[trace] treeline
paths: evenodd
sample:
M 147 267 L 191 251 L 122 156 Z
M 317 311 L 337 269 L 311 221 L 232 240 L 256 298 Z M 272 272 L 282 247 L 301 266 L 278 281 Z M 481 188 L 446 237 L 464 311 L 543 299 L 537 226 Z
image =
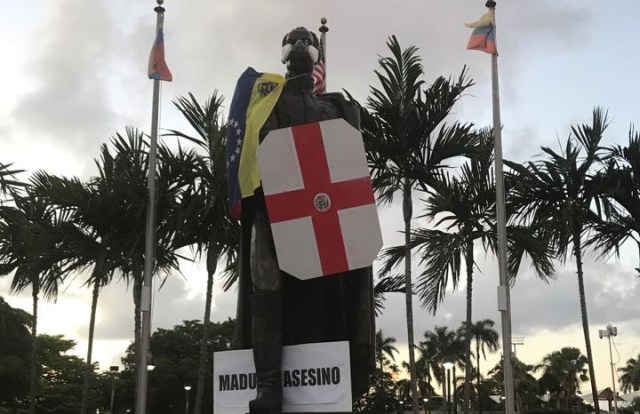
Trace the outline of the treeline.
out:
M 188 398 L 192 408 L 196 394 L 185 391 L 185 386 L 193 386 L 198 377 L 199 357 L 203 326 L 200 321 L 185 321 L 171 329 L 159 329 L 152 334 L 150 347 L 152 356 L 149 362 L 149 410 L 157 414 L 181 412 Z M 564 347 L 547 355 L 533 366 L 518 360 L 514 361 L 516 404 L 519 412 L 533 412 L 537 410 L 574 411 L 589 411 L 577 394 L 579 383 L 587 379 L 587 358 L 575 347 Z M 464 396 L 465 326 L 463 322 L 456 330 L 442 325 L 425 332 L 417 346 L 417 379 L 421 409 L 457 412 Z M 38 412 L 63 414 L 79 412 L 84 374 L 84 360 L 70 354 L 76 343 L 59 335 L 38 335 L 37 373 L 41 377 Z M 30 315 L 24 311 L 10 307 L 0 296 L 0 409 L 0 413 L 25 413 L 29 412 Z M 376 368 L 369 392 L 354 403 L 354 411 L 362 413 L 388 413 L 411 408 L 410 383 L 403 374 L 407 367 L 406 361 L 398 365 L 395 338 L 385 336 L 380 329 L 376 336 Z M 505 410 L 501 399 L 504 395 L 502 363 L 498 363 L 483 377 L 480 367 L 487 354 L 499 352 L 499 335 L 492 320 L 486 319 L 472 324 L 474 354 L 473 375 L 473 411 L 480 412 Z M 123 413 L 132 412 L 135 404 L 135 362 L 134 347 L 132 343 L 127 349 L 120 365 L 113 367 L 94 367 L 91 376 L 91 389 L 88 399 L 89 405 L 103 412 Z M 234 319 L 222 322 L 212 323 L 207 346 L 214 352 L 232 349 Z M 640 354 L 637 358 L 628 360 L 625 367 L 619 368 L 623 392 L 640 389 Z M 202 408 L 204 412 L 212 412 L 212 370 L 207 370 L 206 377 L 205 397 Z M 622 411 L 629 414 L 640 409 L 640 398 Z M 212 352 L 205 361 L 210 368 L 213 363 Z
M 472 371 L 472 412 L 504 412 L 504 377 L 502 360 L 487 371 L 487 376 L 482 375 L 480 367 L 487 354 L 499 351 L 499 335 L 492 320 L 486 319 L 472 323 L 474 364 L 465 370 L 465 322 L 455 330 L 442 325 L 425 332 L 417 347 L 416 367 L 420 409 L 427 411 L 458 412 L 464 399 L 465 371 Z M 523 413 L 548 412 L 564 413 L 571 412 L 589 412 L 593 410 L 580 396 L 580 383 L 588 380 L 588 358 L 576 347 L 563 347 L 545 355 L 542 360 L 530 365 L 514 357 L 513 366 L 516 411 Z M 354 411 L 365 413 L 386 413 L 412 409 L 410 382 L 400 374 L 407 368 L 405 361 L 399 367 L 395 358 L 398 352 L 395 338 L 384 336 L 383 331 L 377 331 L 376 353 L 377 365 L 371 388 L 365 396 L 354 404 Z M 618 368 L 623 393 L 640 389 L 640 354 L 638 357 L 629 359 L 624 367 Z M 624 407 L 621 412 L 630 414 L 640 409 L 640 396 Z M 610 412 L 613 405 L 612 401 L 608 401 Z
M 185 385 L 195 386 L 198 378 L 200 345 L 202 340 L 203 324 L 198 321 L 186 321 L 170 329 L 158 329 L 152 334 L 150 347 L 152 356 L 149 367 L 149 412 L 161 414 L 171 414 L 183 411 L 185 406 Z M 36 373 L 40 377 L 38 393 L 38 413 L 77 414 L 81 408 L 86 361 L 71 354 L 76 343 L 59 335 L 37 335 Z M 29 329 L 31 319 L 28 313 L 10 306 L 0 296 L 0 414 L 20 414 L 29 412 L 31 342 Z M 94 363 L 90 376 L 90 390 L 87 401 L 93 412 L 107 412 L 116 414 L 133 412 L 135 405 L 135 362 L 134 347 L 132 343 L 127 349 L 120 365 L 112 367 L 99 367 Z M 208 347 L 213 352 L 231 349 L 234 329 L 234 320 L 211 323 Z M 203 412 L 212 412 L 212 373 L 209 369 L 206 374 L 207 385 L 202 408 Z M 212 352 L 206 359 L 207 366 L 212 367 L 213 361 Z M 193 391 L 188 395 L 192 408 L 196 396 Z

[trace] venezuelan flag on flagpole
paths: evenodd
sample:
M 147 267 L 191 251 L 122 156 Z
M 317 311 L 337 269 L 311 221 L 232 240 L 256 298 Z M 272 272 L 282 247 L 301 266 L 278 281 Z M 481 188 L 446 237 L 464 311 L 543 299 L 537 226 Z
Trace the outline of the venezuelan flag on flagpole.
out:
M 257 151 L 259 143 L 259 132 L 278 101 L 285 83 L 285 79 L 282 75 L 270 73 L 261 73 L 249 67 L 243 73 L 238 80 L 229 111 L 229 118 L 227 124 L 226 143 L 227 182 L 231 217 L 240 219 L 240 205 L 241 199 L 251 196 L 260 185 L 260 177 L 257 159 Z
M 494 146 L 495 155 L 494 160 L 496 207 L 497 250 L 499 272 L 498 299 L 501 316 L 502 336 L 502 348 L 504 352 L 503 365 L 503 384 L 505 399 L 505 413 L 515 413 L 515 396 L 512 354 L 512 339 L 510 287 L 508 273 L 508 261 L 507 252 L 508 248 L 507 225 L 502 147 L 502 128 L 503 124 L 501 120 L 498 66 L 498 57 L 496 43 L 496 20 L 495 16 L 496 0 L 487 0 L 486 7 L 490 10 L 475 22 L 466 24 L 467 27 L 474 29 L 469 40 L 467 49 L 484 51 L 491 54 L 491 74 Z M 465 389 L 465 395 L 469 397 L 469 391 Z
M 172 81 L 172 75 L 165 61 L 164 38 L 163 30 L 164 18 L 164 13 L 160 13 L 159 16 L 157 27 L 156 37 L 150 53 L 148 72 L 149 79 L 168 81 Z
M 495 31 L 495 9 L 491 9 L 476 21 L 472 23 L 466 23 L 465 26 L 474 29 L 470 37 L 466 49 L 482 51 L 492 54 L 497 54 Z

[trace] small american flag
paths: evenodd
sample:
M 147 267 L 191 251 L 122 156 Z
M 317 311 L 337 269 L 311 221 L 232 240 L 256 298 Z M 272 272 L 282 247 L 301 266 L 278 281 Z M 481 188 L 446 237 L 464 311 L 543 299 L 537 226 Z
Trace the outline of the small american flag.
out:
M 325 52 L 324 49 L 324 32 L 319 43 L 319 57 L 318 61 L 315 65 L 313 70 L 312 75 L 314 82 L 313 94 L 318 95 L 326 92 Z

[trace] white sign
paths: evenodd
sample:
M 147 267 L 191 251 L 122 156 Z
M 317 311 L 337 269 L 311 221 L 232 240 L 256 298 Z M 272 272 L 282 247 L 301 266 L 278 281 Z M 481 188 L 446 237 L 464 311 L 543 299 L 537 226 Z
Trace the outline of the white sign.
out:
M 283 387 L 283 412 L 351 412 L 352 407 L 351 390 L 351 379 L 348 342 L 344 341 L 287 346 L 283 347 L 282 379 Z M 256 398 L 256 377 L 252 350 L 214 352 L 214 414 L 244 414 L 248 412 L 248 402 Z

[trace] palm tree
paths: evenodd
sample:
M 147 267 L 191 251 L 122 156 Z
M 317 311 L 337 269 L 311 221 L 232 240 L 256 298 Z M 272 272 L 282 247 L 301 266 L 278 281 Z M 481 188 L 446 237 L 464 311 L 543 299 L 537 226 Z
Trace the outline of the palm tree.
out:
M 43 198 L 55 208 L 70 211 L 72 221 L 64 228 L 65 238 L 64 242 L 71 254 L 70 260 L 79 268 L 93 267 L 84 285 L 92 287 L 92 296 L 87 353 L 81 403 L 81 413 L 85 414 L 87 410 L 90 381 L 93 377 L 94 366 L 92 356 L 96 313 L 100 290 L 111 282 L 118 265 L 121 253 L 118 248 L 118 242 L 114 242 L 115 234 L 111 231 L 112 221 L 118 219 L 110 212 L 120 201 L 112 196 L 118 193 L 116 189 L 111 189 L 105 193 L 100 194 L 97 186 L 83 183 L 76 177 L 69 178 L 59 177 L 39 170 L 31 179 L 33 191 Z
M 443 363 L 450 362 L 462 368 L 464 367 L 465 355 L 465 342 L 456 331 L 450 329 L 445 326 L 435 326 L 433 331 L 425 331 L 424 336 L 425 340 L 420 343 L 420 347 L 428 352 L 425 353 L 426 364 L 431 373 L 429 378 L 434 378 L 438 384 L 441 384 L 443 388 L 443 397 L 446 397 L 446 372 Z
M 108 215 L 104 220 L 105 230 L 111 237 L 109 245 L 114 251 L 110 254 L 115 258 L 118 271 L 126 282 L 133 284 L 134 316 L 134 339 L 137 357 L 139 357 L 140 319 L 141 294 L 143 281 L 145 230 L 145 221 L 147 201 L 148 145 L 143 132 L 127 127 L 125 136 L 118 133 L 111 140 L 110 145 L 102 144 L 100 152 L 102 157 L 97 162 L 99 175 L 91 180 L 90 185 L 97 193 L 107 197 L 104 206 L 109 208 Z M 156 218 L 155 232 L 156 236 L 154 274 L 166 275 L 179 268 L 175 232 L 175 223 L 179 214 L 179 200 L 193 180 L 193 166 L 196 158 L 194 153 L 180 148 L 172 152 L 166 145 L 160 144 L 158 148 Z
M 405 235 L 405 295 L 410 373 L 413 411 L 417 414 L 418 404 L 415 365 L 411 278 L 411 252 L 410 248 L 411 220 L 413 215 L 412 190 L 416 187 L 426 188 L 440 171 L 446 167 L 448 159 L 469 154 L 476 142 L 475 137 L 470 134 L 470 126 L 456 123 L 449 126 L 441 124 L 464 91 L 473 84 L 468 80 L 465 68 L 454 82 L 441 77 L 426 88 L 422 78 L 423 70 L 417 47 L 401 48 L 396 37 L 392 36 L 387 43 L 392 56 L 379 58 L 381 70 L 375 72 L 381 84 L 381 89 L 372 87 L 367 103 L 368 110 L 361 107 L 361 128 L 372 174 L 373 185 L 383 203 L 391 202 L 397 190 L 402 193 L 403 214 Z
M 578 348 L 570 347 L 564 347 L 559 351 L 555 351 L 545 356 L 540 364 L 534 367 L 534 371 L 542 370 L 543 373 L 539 381 L 544 391 L 549 391 L 554 395 L 557 400 L 558 408 L 569 409 L 569 406 L 576 397 L 576 391 L 578 391 L 580 382 L 588 380 L 587 371 L 588 359 Z M 593 393 L 593 401 L 597 400 L 597 393 Z
M 625 366 L 621 368 L 617 370 L 623 374 L 620 376 L 621 388 L 623 392 L 637 391 L 640 390 L 640 353 L 636 359 L 632 358 L 628 359 Z
M 32 347 L 30 375 L 30 413 L 35 414 L 36 410 L 39 381 L 37 374 L 37 340 L 38 302 L 41 294 L 46 299 L 55 299 L 60 285 L 63 281 L 66 273 L 72 269 L 66 259 L 69 255 L 62 246 L 63 236 L 61 229 L 69 218 L 66 212 L 53 210 L 45 200 L 34 195 L 27 189 L 27 193 L 19 195 L 14 193 L 14 207 L 0 205 L 0 276 L 12 274 L 11 292 L 20 292 L 31 287 L 32 300 L 33 304 L 31 326 Z
M 478 390 L 481 384 L 480 363 L 480 355 L 486 359 L 485 346 L 491 352 L 496 352 L 499 348 L 499 333 L 493 328 L 495 324 L 493 320 L 487 319 L 482 319 L 484 320 L 477 321 L 468 328 L 465 320 L 458 332 L 464 337 L 469 332 L 470 336 L 474 339 L 476 347 L 476 372 L 477 378 L 476 386 Z M 478 401 L 479 411 L 480 414 L 482 413 L 482 406 L 480 401 Z M 480 393 L 476 394 L 480 397 Z
M 547 157 L 542 160 L 521 164 L 506 162 L 513 171 L 510 179 L 513 184 L 507 202 L 519 217 L 520 220 L 540 229 L 557 253 L 558 257 L 565 261 L 570 252 L 574 254 L 577 270 L 579 300 L 592 390 L 593 396 L 597 394 L 584 285 L 584 274 L 582 265 L 583 245 L 583 236 L 593 224 L 595 215 L 590 209 L 598 194 L 594 191 L 594 169 L 603 154 L 599 143 L 608 125 L 607 112 L 597 107 L 593 112 L 591 125 L 584 124 L 572 127 L 572 132 L 560 154 L 547 147 L 541 148 Z M 600 413 L 598 401 L 594 398 L 596 414 Z
M 431 186 L 424 216 L 445 230 L 423 228 L 412 231 L 410 246 L 418 251 L 425 266 L 424 271 L 419 275 L 417 289 L 424 307 L 434 313 L 445 296 L 450 276 L 455 290 L 461 280 L 461 265 L 464 260 L 466 271 L 466 320 L 463 335 L 466 344 L 465 371 L 465 409 L 469 408 L 471 389 L 471 351 L 472 303 L 474 259 L 474 242 L 479 239 L 487 249 L 497 252 L 495 204 L 495 184 L 493 170 L 493 135 L 489 129 L 479 133 L 481 143 L 476 151 L 460 169 L 460 175 L 443 174 Z M 548 244 L 531 229 L 512 226 L 509 232 L 509 273 L 513 280 L 525 252 L 531 257 L 537 274 L 544 280 L 553 273 L 552 254 Z M 387 259 L 381 272 L 388 273 L 404 256 L 404 246 L 396 246 L 383 251 L 383 258 Z
M 195 144 L 205 151 L 206 156 L 197 158 L 194 167 L 196 180 L 191 184 L 190 191 L 185 192 L 181 201 L 182 213 L 176 221 L 177 245 L 194 245 L 199 256 L 206 250 L 207 280 L 207 287 L 205 304 L 203 337 L 201 342 L 197 389 L 194 410 L 195 414 L 201 412 L 208 353 L 208 339 L 212 328 L 210 323 L 214 275 L 217 270 L 218 261 L 223 257 L 227 257 L 227 269 L 238 269 L 233 263 L 238 258 L 239 240 L 239 223 L 229 218 L 225 159 L 226 127 L 220 122 L 223 98 L 215 92 L 202 106 L 191 93 L 188 97 L 179 97 L 174 104 L 196 132 L 197 136 L 192 136 L 173 130 L 168 134 L 185 139 Z M 225 291 L 237 280 L 237 271 L 226 271 L 229 276 L 224 284 Z
M 145 146 L 141 133 L 132 129 L 127 129 L 127 140 L 118 134 L 112 142 L 117 151 L 114 157 L 104 145 L 102 149 L 102 164 L 98 163 L 100 175 L 84 183 L 76 178 L 62 178 L 42 172 L 36 173 L 32 179 L 33 190 L 55 207 L 72 213 L 72 223 L 65 227 L 65 244 L 73 257 L 68 258 L 79 268 L 93 268 L 85 284 L 92 287 L 92 297 L 87 355 L 80 413 L 87 413 L 88 395 L 93 369 L 92 354 L 96 312 L 100 290 L 111 282 L 115 271 L 120 269 L 126 278 L 132 270 L 131 258 L 140 263 L 143 259 L 132 255 L 130 240 L 138 240 L 133 250 L 139 249 L 144 227 L 139 220 L 146 206 L 144 195 L 146 175 Z M 159 196 L 160 220 L 167 221 L 166 212 L 172 210 L 168 206 L 173 200 L 180 188 L 180 173 L 193 164 L 193 154 L 179 152 L 176 156 L 164 146 L 159 147 L 159 170 L 165 181 L 160 181 L 159 190 L 164 192 Z M 157 249 L 157 262 L 160 269 L 176 268 L 175 258 L 165 256 L 166 249 Z M 174 161 L 176 157 L 184 158 L 182 167 Z M 161 244 L 167 246 L 167 240 L 162 240 Z

